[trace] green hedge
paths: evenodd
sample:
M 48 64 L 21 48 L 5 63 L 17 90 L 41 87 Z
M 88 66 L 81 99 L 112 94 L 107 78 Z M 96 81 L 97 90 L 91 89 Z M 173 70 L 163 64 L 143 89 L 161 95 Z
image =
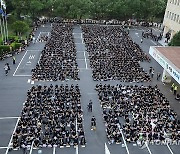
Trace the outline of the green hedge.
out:
M 20 47 L 22 44 L 21 43 L 17 43 L 13 42 L 13 44 L 12 42 L 10 46 L 14 49 L 13 50 L 20 48 Z
M 12 43 L 11 45 L 0 45 L 0 56 L 6 53 L 10 53 L 10 46 L 11 46 L 13 50 L 20 48 L 20 46 L 23 44 L 19 43 L 14 43 L 16 42 Z
M 6 45 L 0 45 L 0 56 L 6 53 L 10 52 L 10 46 Z
M 8 39 L 12 39 L 12 40 L 16 41 L 20 38 L 17 36 L 8 36 Z

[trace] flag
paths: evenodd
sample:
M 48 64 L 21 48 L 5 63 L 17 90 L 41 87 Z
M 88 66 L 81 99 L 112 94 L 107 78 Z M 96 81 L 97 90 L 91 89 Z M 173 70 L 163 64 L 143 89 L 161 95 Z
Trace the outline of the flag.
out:
M 4 0 L 1 0 L 1 7 L 2 5 L 5 10 L 6 10 L 6 6 Z
M 2 9 L 0 9 L 0 14 L 3 14 L 1 15 L 6 17 L 6 15 Z

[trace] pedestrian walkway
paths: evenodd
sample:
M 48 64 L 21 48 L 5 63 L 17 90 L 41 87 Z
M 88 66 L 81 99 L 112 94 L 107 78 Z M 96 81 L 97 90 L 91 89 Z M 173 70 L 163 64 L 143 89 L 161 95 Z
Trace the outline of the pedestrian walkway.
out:
M 162 37 L 162 39 L 158 41 L 161 45 L 165 47 L 166 46 L 168 46 L 168 43 L 165 43 L 166 38 Z

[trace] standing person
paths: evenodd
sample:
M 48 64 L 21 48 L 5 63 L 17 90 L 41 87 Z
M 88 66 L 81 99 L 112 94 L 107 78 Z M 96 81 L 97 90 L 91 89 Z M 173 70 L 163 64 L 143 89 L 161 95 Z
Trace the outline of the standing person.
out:
M 174 87 L 174 95 L 176 95 L 178 87 L 176 84 Z
M 16 62 L 15 56 L 12 57 L 13 64 L 17 63 Z
M 158 72 L 157 75 L 157 80 L 158 82 L 161 76 L 160 72 Z
M 143 38 L 141 38 L 141 43 L 143 43 Z
M 6 63 L 8 67 L 8 70 L 10 70 L 10 66 L 9 63 Z
M 153 68 L 151 67 L 150 66 L 149 73 L 150 75 L 151 73 Z
M 33 35 L 33 39 L 32 37 L 33 40 L 34 45 L 35 43 L 35 37 Z
M 23 154 L 27 154 L 27 148 L 25 147 L 23 147 Z
M 163 78 L 163 83 L 165 86 L 166 79 L 167 81 L 167 77 L 166 74 Z
M 92 112 L 92 102 L 91 99 L 88 105 L 88 111 Z
M 173 92 L 175 86 L 174 81 L 171 86 L 171 92 Z
M 91 119 L 91 130 L 96 130 L 96 118 L 93 116 Z
M 7 77 L 8 71 L 8 67 L 7 62 L 4 67 L 5 73 Z
M 154 69 L 152 69 L 151 76 L 152 79 L 154 75 Z

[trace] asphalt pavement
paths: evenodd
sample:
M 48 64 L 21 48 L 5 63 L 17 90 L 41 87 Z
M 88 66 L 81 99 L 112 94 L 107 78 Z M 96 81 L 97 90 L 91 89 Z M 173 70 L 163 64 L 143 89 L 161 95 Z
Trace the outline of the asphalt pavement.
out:
M 141 149 L 136 145 L 131 144 L 127 143 L 127 147 L 125 147 L 125 141 L 122 142 L 122 144 L 117 144 L 109 145 L 106 137 L 105 128 L 102 117 L 102 112 L 100 104 L 98 100 L 97 92 L 95 90 L 95 85 L 99 83 L 115 85 L 116 84 L 124 84 L 129 85 L 135 83 L 124 83 L 117 81 L 94 81 L 92 78 L 92 71 L 89 64 L 89 60 L 88 56 L 83 39 L 81 27 L 78 25 L 74 27 L 73 34 L 75 42 L 77 53 L 77 57 L 76 55 L 79 70 L 80 70 L 79 74 L 80 80 L 76 81 L 71 80 L 54 82 L 48 81 L 35 82 L 31 80 L 31 70 L 37 63 L 41 54 L 41 52 L 44 47 L 45 43 L 39 42 L 37 41 L 34 45 L 32 42 L 25 52 L 23 52 L 16 56 L 16 63 L 14 66 L 12 63 L 12 59 L 10 58 L 0 61 L 0 130 L 0 154 L 23 154 L 23 150 L 13 151 L 9 149 L 11 141 L 12 134 L 15 129 L 17 121 L 21 112 L 26 96 L 27 90 L 31 88 L 34 85 L 39 85 L 62 84 L 79 84 L 81 92 L 81 103 L 83 110 L 83 115 L 84 121 L 83 121 L 87 143 L 86 148 L 79 146 L 78 150 L 72 147 L 68 148 L 42 148 L 42 154 L 105 154 L 105 142 L 111 154 L 124 154 L 128 153 L 133 154 L 158 154 L 162 153 L 167 154 L 179 154 L 180 149 L 180 145 L 169 145 L 169 147 L 165 145 L 149 145 L 148 148 Z M 170 102 L 171 106 L 177 113 L 180 118 L 180 103 L 174 99 L 173 95 L 170 91 L 170 85 L 163 85 L 161 81 L 157 81 L 155 77 L 150 83 L 137 83 L 140 85 L 144 84 L 145 85 L 151 84 L 152 85 L 157 85 L 163 94 L 167 97 Z M 142 44 L 140 41 L 142 31 L 147 29 L 142 27 L 130 29 L 129 34 L 133 40 L 140 45 L 144 52 L 148 53 L 150 46 L 160 45 L 160 44 L 149 39 L 145 39 Z M 155 76 L 158 71 L 162 73 L 163 69 L 156 61 L 151 58 L 151 62 L 142 62 L 141 65 L 144 69 L 144 70 L 148 71 L 151 66 L 155 69 Z M 37 31 L 35 36 L 37 40 L 41 32 L 51 32 L 51 27 L 49 23 L 43 27 L 40 27 Z M 97 118 L 97 130 L 95 131 L 90 130 L 90 120 L 93 115 Z M 6 77 L 3 68 L 6 62 L 8 62 L 11 68 L 10 73 Z M 93 112 L 91 113 L 87 111 L 87 105 L 91 99 L 93 103 Z M 37 154 L 39 149 L 32 149 L 32 152 L 28 151 L 28 154 Z

